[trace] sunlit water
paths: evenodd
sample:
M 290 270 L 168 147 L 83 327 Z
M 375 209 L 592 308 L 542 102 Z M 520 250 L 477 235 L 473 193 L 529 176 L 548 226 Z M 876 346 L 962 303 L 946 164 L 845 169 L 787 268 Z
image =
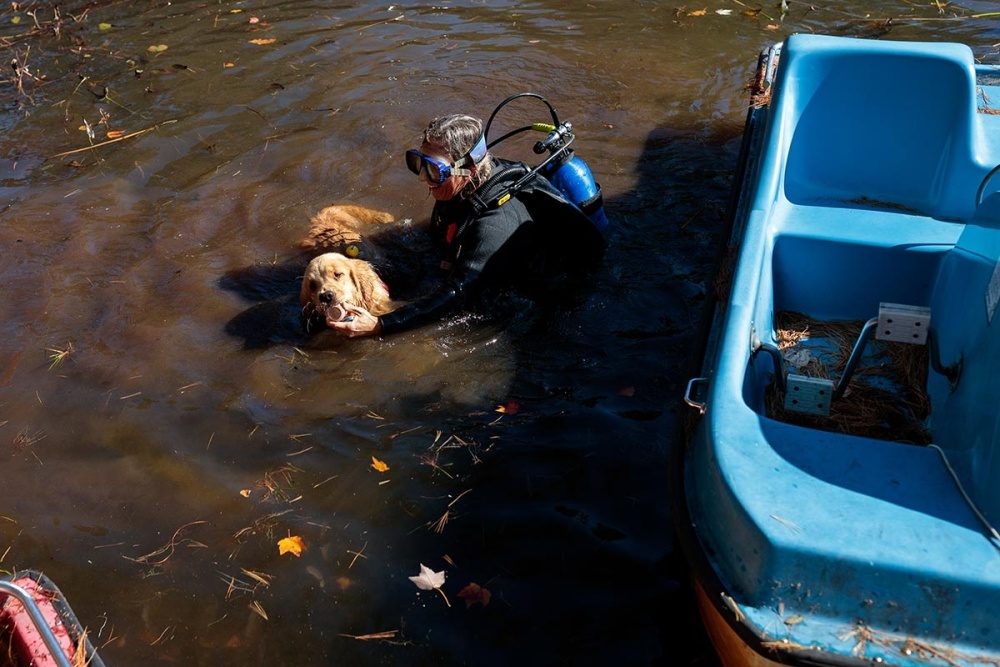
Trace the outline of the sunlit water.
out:
M 0 15 L 6 58 L 17 60 L 0 89 L 0 242 L 3 248 L 0 353 L 0 568 L 42 570 L 64 590 L 107 665 L 626 664 L 715 664 L 688 596 L 667 506 L 666 466 L 713 268 L 745 112 L 745 87 L 760 49 L 796 31 L 968 42 L 983 61 L 996 62 L 997 22 L 998 2 L 936 8 L 935 3 L 790 3 L 786 16 L 771 3 L 753 16 L 742 3 L 720 1 L 683 9 L 657 2 L 444 2 L 414 5 L 289 2 L 108 2 L 92 9 L 38 5 Z M 400 160 L 430 117 L 459 110 L 485 117 L 509 94 L 539 92 L 579 131 L 575 147 L 602 184 L 612 225 L 610 250 L 591 290 L 558 312 L 524 311 L 507 327 L 463 317 L 383 341 L 300 336 L 284 299 L 297 288 L 285 269 L 312 213 L 329 204 L 353 201 L 421 222 L 433 204 Z M 549 120 L 541 103 L 512 104 L 497 125 Z M 447 574 L 442 595 L 413 586 L 421 563 Z M 301 556 L 279 555 L 278 540 L 299 535 L 308 549 Z M 459 596 L 471 582 L 491 591 L 488 606 Z M 508 156 L 535 159 L 513 139 Z

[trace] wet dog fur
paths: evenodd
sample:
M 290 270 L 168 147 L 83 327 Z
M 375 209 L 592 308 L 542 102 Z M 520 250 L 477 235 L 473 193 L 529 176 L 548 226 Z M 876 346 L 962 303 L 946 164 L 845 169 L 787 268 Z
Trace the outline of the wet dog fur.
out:
M 328 206 L 312 216 L 308 233 L 298 244 L 301 249 L 316 252 L 337 252 L 349 256 L 348 248 L 353 245 L 363 255 L 365 250 L 372 251 L 366 238 L 379 231 L 375 227 L 395 222 L 394 216 L 389 213 L 351 204 Z

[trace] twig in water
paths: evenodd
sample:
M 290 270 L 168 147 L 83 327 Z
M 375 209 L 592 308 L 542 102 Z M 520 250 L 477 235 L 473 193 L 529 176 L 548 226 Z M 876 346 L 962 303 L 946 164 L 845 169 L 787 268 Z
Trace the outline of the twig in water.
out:
M 95 144 L 80 148 L 67 151 L 50 156 L 46 159 L 53 159 L 70 155 L 101 147 L 142 135 L 158 129 L 162 126 L 177 122 L 176 120 L 168 120 L 150 127 Z
M 129 559 L 135 562 L 153 565 L 160 565 L 166 562 L 173 554 L 177 545 L 177 539 L 180 533 L 185 529 L 191 526 L 207 523 L 205 520 L 198 520 L 183 525 L 176 530 L 168 543 L 159 549 L 140 557 L 133 559 Z M 154 561 L 152 559 L 164 554 L 167 553 L 161 559 Z M 198 545 L 201 543 L 193 543 Z

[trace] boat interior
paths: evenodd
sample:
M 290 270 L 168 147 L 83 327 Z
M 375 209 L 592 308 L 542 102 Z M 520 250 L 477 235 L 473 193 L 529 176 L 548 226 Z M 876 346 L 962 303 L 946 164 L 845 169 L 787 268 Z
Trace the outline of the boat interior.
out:
M 968 615 L 970 632 L 1000 635 L 988 617 L 1000 600 L 1000 499 L 1000 411 L 996 407 L 1000 360 L 1000 323 L 992 325 L 1000 291 L 1000 161 L 1000 118 L 989 104 L 1000 99 L 997 70 L 977 65 L 968 47 L 794 35 L 771 56 L 773 78 L 761 127 L 750 150 L 759 157 L 746 172 L 732 246 L 739 248 L 715 358 L 701 427 L 713 446 L 698 454 L 696 503 L 712 521 L 704 527 L 725 577 L 776 634 L 808 640 L 807 627 L 780 624 L 781 611 L 804 605 L 813 616 L 851 617 L 861 599 L 871 606 L 864 614 L 873 626 L 930 632 L 944 605 Z M 907 396 L 895 406 L 917 420 L 926 438 L 918 441 L 890 415 L 876 416 L 884 427 L 878 434 L 852 432 L 849 415 L 837 411 L 866 381 L 889 393 L 900 393 L 899 381 L 883 371 L 913 349 L 922 404 Z M 948 595 L 896 599 L 894 591 L 932 582 L 947 582 Z M 800 328 L 791 344 L 782 336 L 785 316 L 794 314 Z M 821 598 L 832 582 L 848 586 L 845 599 Z

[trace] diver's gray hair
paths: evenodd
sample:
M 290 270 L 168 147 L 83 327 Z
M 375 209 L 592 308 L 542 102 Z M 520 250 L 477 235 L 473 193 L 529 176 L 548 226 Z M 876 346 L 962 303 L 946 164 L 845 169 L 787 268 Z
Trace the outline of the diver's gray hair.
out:
M 482 135 L 484 125 L 480 119 L 468 115 L 453 114 L 434 119 L 423 132 L 423 141 L 444 148 L 453 162 L 457 161 L 471 151 Z M 469 182 L 459 195 L 466 197 L 474 192 L 490 176 L 492 164 L 491 156 L 488 151 L 476 165 L 476 170 Z

